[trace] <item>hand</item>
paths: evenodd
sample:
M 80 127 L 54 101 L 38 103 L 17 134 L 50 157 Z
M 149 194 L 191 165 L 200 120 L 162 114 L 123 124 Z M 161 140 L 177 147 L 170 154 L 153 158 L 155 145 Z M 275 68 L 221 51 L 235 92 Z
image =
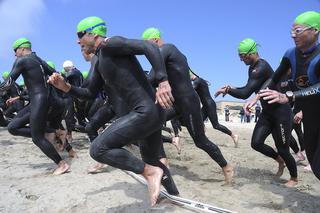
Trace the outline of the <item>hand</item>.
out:
M 6 101 L 6 105 L 8 106 L 14 103 L 21 98 L 18 96 L 17 97 L 11 98 L 10 98 Z
M 168 81 L 164 81 L 159 84 L 158 89 L 156 93 L 156 103 L 158 103 L 164 108 L 169 108 L 173 105 L 174 99 L 171 92 L 171 88 L 169 83 Z
M 249 114 L 251 109 L 258 101 L 260 97 L 261 96 L 257 95 L 255 97 L 247 102 L 246 103 L 243 108 L 246 114 Z
M 51 84 L 55 87 L 61 90 L 66 93 L 71 89 L 71 85 L 68 83 L 66 83 L 64 79 L 61 75 L 57 73 L 53 73 L 49 78 L 47 82 Z
M 303 117 L 303 114 L 301 110 L 299 113 L 298 111 L 297 115 L 296 113 L 293 119 L 294 123 L 299 124 L 301 121 Z
M 263 89 L 265 90 L 260 90 L 259 95 L 259 96 L 263 98 L 263 100 L 267 100 L 269 104 L 276 103 L 284 104 L 289 102 L 289 100 L 286 95 L 277 91 L 268 89 Z
M 214 96 L 215 98 L 219 96 L 221 94 L 223 94 L 223 98 L 225 96 L 227 92 L 227 88 L 231 86 L 227 85 L 223 87 L 222 87 L 219 89 L 217 91 Z

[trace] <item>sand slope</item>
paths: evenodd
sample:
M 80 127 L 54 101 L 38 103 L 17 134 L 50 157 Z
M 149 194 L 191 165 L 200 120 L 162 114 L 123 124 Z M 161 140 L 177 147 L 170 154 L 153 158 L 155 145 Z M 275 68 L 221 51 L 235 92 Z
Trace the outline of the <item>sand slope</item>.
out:
M 66 153 L 61 154 L 71 165 L 71 172 L 61 176 L 55 177 L 50 174 L 56 166 L 41 153 L 39 149 L 29 139 L 11 136 L 6 129 L 0 129 L 0 193 L 0 212 L 196 212 L 191 210 L 170 204 L 163 204 L 154 209 L 149 208 L 150 204 L 146 188 L 131 177 L 118 169 L 108 168 L 102 173 L 91 175 L 86 174 L 86 169 L 95 162 L 88 155 L 89 144 L 84 134 L 75 133 L 73 145 L 79 154 L 80 159 L 69 159 Z M 303 166 L 298 167 L 300 184 L 295 189 L 288 189 L 282 185 L 289 177 L 287 169 L 280 180 L 274 178 L 274 174 L 277 170 L 277 164 L 272 160 L 265 157 L 251 149 L 250 142 L 253 124 L 226 123 L 226 126 L 240 134 L 240 148 L 234 148 L 230 137 L 207 126 L 207 133 L 209 138 L 219 145 L 226 158 L 236 169 L 236 182 L 234 186 L 223 186 L 223 176 L 220 169 L 216 163 L 212 161 L 206 153 L 196 148 L 185 129 L 182 136 L 183 150 L 180 156 L 171 144 L 165 145 L 170 162 L 172 174 L 183 197 L 196 200 L 239 212 L 253 213 L 274 212 L 309 212 L 320 212 L 320 183 L 313 174 L 303 172 Z M 268 138 L 267 143 L 272 145 L 272 139 Z M 137 149 L 133 147 L 133 152 L 138 153 Z

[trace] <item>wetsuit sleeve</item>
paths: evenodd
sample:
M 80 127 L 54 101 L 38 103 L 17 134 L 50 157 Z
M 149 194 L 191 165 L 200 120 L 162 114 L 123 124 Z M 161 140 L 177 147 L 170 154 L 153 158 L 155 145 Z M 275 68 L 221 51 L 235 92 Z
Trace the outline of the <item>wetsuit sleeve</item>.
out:
M 103 85 L 103 81 L 101 77 L 99 72 L 96 70 L 95 69 L 92 75 L 92 76 L 88 81 L 87 87 L 84 88 L 78 87 L 71 85 L 71 88 L 69 92 L 67 93 L 69 94 L 76 97 L 80 98 L 89 99 L 95 98 L 97 95 L 101 90 Z
M 14 83 L 10 86 L 9 95 L 11 97 L 15 97 L 19 96 L 20 92 L 20 91 L 17 84 L 15 83 Z
M 76 87 L 80 87 L 82 85 L 81 78 L 79 78 L 79 76 L 77 74 L 73 73 L 71 73 L 71 75 L 67 77 L 68 83 L 69 83 L 74 86 Z
M 0 91 L 9 90 L 13 84 L 14 84 L 16 79 L 19 77 L 23 70 L 23 60 L 25 59 L 21 59 L 17 58 L 15 62 L 9 76 L 5 81 L 0 84 Z
M 25 101 L 30 101 L 30 97 L 27 95 L 19 95 L 19 99 Z
M 250 95 L 256 91 L 265 81 L 266 79 L 265 80 L 264 70 L 265 70 L 263 66 L 256 66 L 254 73 L 253 71 L 249 74 L 249 78 L 247 83 L 244 87 L 236 88 L 230 88 L 228 92 L 228 94 L 236 98 L 242 99 L 246 99 L 250 97 Z
M 147 74 L 147 78 L 150 84 L 155 88 L 157 87 L 157 82 L 155 72 L 152 68 L 151 71 Z
M 313 96 L 317 96 L 315 95 L 319 96 L 320 94 L 320 83 L 318 83 L 314 85 L 304 89 L 293 92 L 293 93 L 295 97 L 295 99 L 300 99 L 307 98 Z
M 105 42 L 105 45 L 111 50 L 113 54 L 117 54 L 124 55 L 122 54 L 135 55 L 145 55 L 155 72 L 155 78 L 158 84 L 159 83 L 168 80 L 168 79 L 163 58 L 162 57 L 159 49 L 156 44 L 147 41 L 131 39 L 127 39 L 122 37 L 117 36 L 109 39 Z

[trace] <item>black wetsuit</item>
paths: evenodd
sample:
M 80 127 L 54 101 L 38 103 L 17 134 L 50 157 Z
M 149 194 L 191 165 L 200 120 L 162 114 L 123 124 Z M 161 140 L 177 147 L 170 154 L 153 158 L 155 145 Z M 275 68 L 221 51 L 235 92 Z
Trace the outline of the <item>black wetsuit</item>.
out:
M 276 104 L 270 105 L 265 101 L 261 99 L 262 111 L 253 132 L 251 143 L 252 148 L 261 153 L 271 158 L 276 159 L 280 155 L 283 159 L 290 172 L 291 177 L 297 177 L 297 170 L 295 161 L 289 151 L 290 138 L 291 134 L 291 110 L 289 104 L 284 105 Z M 236 88 L 231 88 L 228 93 L 230 95 L 236 98 L 247 99 L 253 92 L 257 93 L 263 85 L 272 75 L 273 71 L 270 65 L 264 59 L 259 59 L 256 63 L 250 66 L 248 72 L 249 78 L 246 85 L 244 87 Z M 268 145 L 264 144 L 266 137 L 271 134 L 272 134 L 278 152 Z
M 167 136 L 163 135 L 162 134 L 162 139 L 163 143 L 172 143 L 172 137 Z M 168 127 L 164 126 L 162 127 L 162 131 L 166 131 L 167 133 L 172 134 L 172 130 Z
M 208 116 L 214 129 L 216 129 L 230 136 L 232 135 L 232 132 L 226 127 L 220 124 L 219 123 L 217 114 L 216 109 L 216 104 L 214 100 L 212 99 L 207 82 L 203 79 L 199 77 L 197 77 L 193 82 L 193 86 L 200 98 L 201 102 L 203 106 L 201 110 L 203 118 L 203 122 Z
M 298 123 L 293 122 L 293 126 L 292 128 L 296 133 L 300 147 L 300 151 L 304 151 L 305 150 L 304 135 L 303 131 L 302 130 L 302 122 L 303 124 L 302 120 L 301 122 L 297 124 Z M 293 109 L 293 116 L 299 112 L 300 110 L 295 107 Z
M 8 125 L 8 129 L 9 133 L 16 136 L 31 137 L 31 132 L 30 127 L 29 127 L 26 125 L 30 123 L 30 116 L 31 112 L 30 109 L 30 105 L 27 105 L 17 113 L 17 115 L 12 119 Z
M 161 144 L 161 128 L 163 121 L 163 114 L 160 106 L 154 104 L 155 97 L 143 71 L 135 55 L 145 54 L 156 71 L 157 69 L 158 79 L 162 81 L 166 80 L 165 67 L 161 58 L 158 48 L 148 42 L 137 40 L 131 40 L 120 37 L 112 37 L 97 48 L 96 54 L 99 58 L 87 88 L 80 88 L 72 86 L 69 93 L 75 96 L 83 98 L 94 98 L 98 93 L 105 86 L 109 87 L 113 97 L 119 95 L 125 102 L 130 110 L 129 113 L 119 118 L 92 142 L 90 149 L 90 156 L 99 162 L 107 164 L 118 168 L 135 172 L 141 174 L 144 170 L 145 162 L 154 165 L 160 165 L 159 156 L 159 152 Z M 122 147 L 133 142 L 131 141 L 144 139 L 140 146 L 142 157 L 144 162 L 137 158 Z
M 30 98 L 30 126 L 32 139 L 35 144 L 51 159 L 57 164 L 62 160 L 60 156 L 50 142 L 46 140 L 44 136 L 46 123 L 47 118 L 48 108 L 49 86 L 46 81 L 47 80 L 47 76 L 52 74 L 54 70 L 48 66 L 46 62 L 42 61 L 34 52 L 32 54 L 25 56 L 17 58 L 14 64 L 11 72 L 9 78 L 5 82 L 0 85 L 0 90 L 8 90 L 9 88 L 20 75 L 22 75 L 26 86 L 28 90 Z
M 9 106 L 7 108 L 4 112 L 4 114 L 6 117 L 13 118 L 15 115 L 12 113 L 20 111 L 23 107 L 23 105 L 24 105 L 22 100 L 18 100 Z M 13 98 L 19 96 L 21 92 L 19 87 L 18 84 L 14 83 L 9 87 L 11 88 L 7 91 L 8 93 L 9 98 Z
M 46 133 L 55 133 L 55 130 L 60 129 L 64 129 L 61 123 L 65 107 L 63 99 L 59 97 L 54 88 L 50 88 L 50 93 L 48 102 L 49 104 L 47 119 L 45 130 Z M 12 135 L 19 136 L 28 137 L 32 137 L 31 132 L 30 126 L 26 125 L 30 123 L 30 114 L 31 116 L 30 103 L 28 105 L 18 112 L 18 113 L 10 122 L 8 126 L 8 130 Z M 65 149 L 69 152 L 73 147 L 66 141 Z M 20 96 L 20 100 L 29 100 L 29 98 Z
M 75 123 L 74 115 L 77 119 L 79 124 L 83 126 L 85 125 L 85 120 L 84 103 L 76 98 L 72 98 L 72 104 L 70 104 L 70 100 L 68 100 L 67 110 L 68 112 L 66 115 L 66 121 L 70 124 L 72 129 L 74 129 Z M 78 69 L 74 68 L 71 71 L 67 72 L 66 77 L 67 82 L 74 86 L 78 87 L 82 86 L 83 82 L 83 77 L 81 73 Z
M 218 163 L 220 167 L 224 167 L 227 165 L 227 161 L 224 158 L 218 146 L 211 142 L 206 136 L 204 130 L 204 125 L 200 109 L 200 104 L 198 96 L 193 88 L 191 81 L 190 82 L 189 68 L 186 57 L 172 44 L 165 44 L 160 47 L 160 51 L 163 58 L 165 62 L 167 71 L 168 77 L 169 82 L 172 88 L 172 93 L 175 100 L 174 104 L 174 108 L 181 121 L 182 125 L 186 126 L 197 147 L 205 151 L 212 159 Z M 150 75 L 154 75 L 154 71 L 152 69 Z M 170 117 L 167 117 L 167 121 L 171 119 Z
M 90 108 L 87 116 L 89 120 L 85 127 L 85 130 L 88 134 L 88 136 L 91 143 L 98 135 L 98 129 L 117 116 L 120 117 L 128 113 L 129 112 L 126 107 L 126 103 L 118 96 L 112 95 L 112 93 L 108 88 L 109 87 L 104 87 L 104 92 L 99 92 L 98 97 L 94 99 L 91 107 Z M 84 88 L 86 88 L 91 80 L 95 67 L 95 65 L 99 59 L 96 55 L 91 58 L 91 66 L 89 71 L 88 78 L 84 82 L 82 86 Z M 107 92 L 111 94 L 111 97 L 100 97 Z M 111 102 L 115 103 L 115 106 L 118 106 L 118 109 L 114 109 Z M 104 103 L 99 107 L 101 99 Z M 88 103 L 93 101 L 91 100 L 86 100 Z
M 89 122 L 86 124 L 85 129 L 85 130 L 88 134 L 91 143 L 98 135 L 98 129 L 108 122 L 117 115 L 114 112 L 110 103 L 105 103 L 104 105 L 97 110 L 93 116 L 91 116 Z
M 7 97 L 7 91 L 0 91 L 0 125 L 1 127 L 5 127 L 7 126 L 9 122 L 4 116 L 3 112 L 7 107 L 6 103 Z
M 285 54 L 280 65 L 272 77 L 271 81 L 264 87 L 274 88 L 274 85 L 279 82 L 283 76 L 287 75 L 288 70 L 291 69 L 291 73 L 290 78 L 293 86 L 292 91 L 294 91 L 296 101 L 295 102 L 299 109 L 301 109 L 303 114 L 304 134 L 304 139 L 305 149 L 308 160 L 315 175 L 320 180 L 320 127 L 319 123 L 320 111 L 320 45 L 318 44 L 304 53 L 295 48 L 289 49 Z

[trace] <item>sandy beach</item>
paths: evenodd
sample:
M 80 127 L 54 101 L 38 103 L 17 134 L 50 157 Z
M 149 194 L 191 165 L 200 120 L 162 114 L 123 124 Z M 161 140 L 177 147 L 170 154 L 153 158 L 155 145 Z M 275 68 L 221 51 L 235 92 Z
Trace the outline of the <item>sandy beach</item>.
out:
M 69 158 L 66 152 L 61 154 L 71 166 L 71 172 L 60 176 L 52 176 L 51 174 L 55 166 L 29 139 L 10 135 L 4 127 L 0 131 L 0 191 L 0 212 L 138 212 L 199 212 L 166 202 L 150 210 L 150 203 L 146 187 L 141 184 L 121 170 L 109 167 L 102 172 L 95 174 L 87 174 L 86 169 L 95 163 L 88 154 L 90 144 L 85 135 L 81 133 L 74 134 L 73 146 L 79 155 L 78 159 Z M 304 172 L 302 164 L 298 165 L 299 185 L 294 188 L 287 188 L 283 185 L 289 177 L 287 169 L 280 179 L 276 179 L 274 175 L 277 170 L 277 164 L 272 160 L 253 150 L 249 145 L 254 124 L 242 124 L 235 122 L 222 123 L 240 136 L 239 148 L 235 148 L 230 137 L 212 128 L 210 124 L 206 124 L 206 133 L 210 139 L 219 145 L 225 157 L 235 168 L 235 184 L 231 186 L 223 186 L 223 176 L 220 168 L 207 154 L 196 148 L 186 129 L 183 129 L 181 140 L 182 144 L 182 153 L 178 155 L 175 147 L 170 144 L 164 144 L 169 159 L 171 171 L 178 187 L 182 197 L 199 201 L 237 212 L 250 213 L 263 213 L 276 212 L 287 213 L 291 212 L 300 213 L 313 213 L 320 212 L 320 183 L 312 173 Z M 273 146 L 272 138 L 268 137 L 266 143 Z M 136 147 L 128 148 L 139 155 Z

